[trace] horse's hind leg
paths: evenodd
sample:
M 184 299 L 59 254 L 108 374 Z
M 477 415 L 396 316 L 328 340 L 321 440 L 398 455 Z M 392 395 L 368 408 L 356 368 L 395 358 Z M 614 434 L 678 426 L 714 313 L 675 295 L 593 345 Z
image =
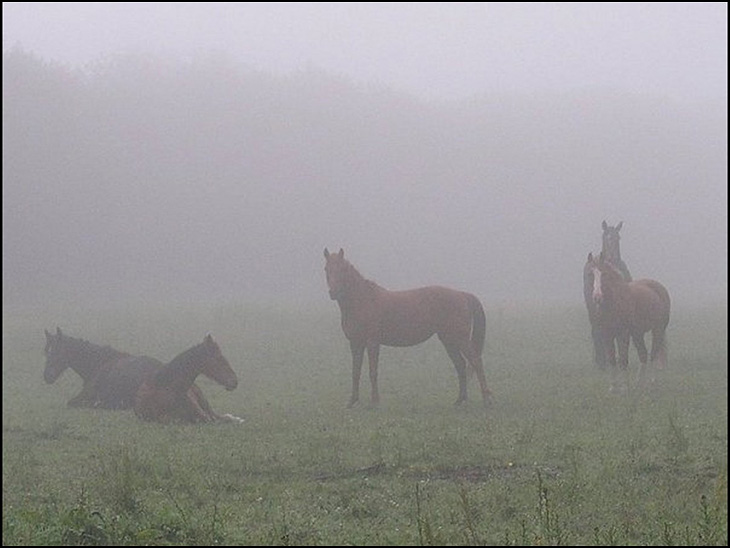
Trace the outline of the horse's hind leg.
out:
M 647 362 L 648 354 L 644 339 L 644 335 L 639 333 L 633 333 L 631 336 L 639 356 L 640 363 L 639 368 L 639 387 L 643 388 L 646 381 L 646 372 L 648 367 Z M 653 383 L 654 382 L 653 371 L 650 371 L 650 377 L 649 381 Z
M 466 359 L 472 370 L 476 373 L 481 388 L 483 402 L 486 408 L 491 402 L 491 391 L 488 389 L 484 371 L 482 358 L 478 351 L 474 349 L 471 341 L 467 340 L 460 346 L 461 352 Z
M 665 328 L 657 328 L 652 331 L 652 338 L 651 361 L 654 365 L 660 369 L 665 369 L 667 362 L 665 332 Z
M 459 384 L 459 395 L 454 405 L 459 405 L 467 400 L 467 386 L 466 361 L 458 347 L 459 346 L 448 344 L 442 340 L 447 353 L 454 365 L 457 373 Z

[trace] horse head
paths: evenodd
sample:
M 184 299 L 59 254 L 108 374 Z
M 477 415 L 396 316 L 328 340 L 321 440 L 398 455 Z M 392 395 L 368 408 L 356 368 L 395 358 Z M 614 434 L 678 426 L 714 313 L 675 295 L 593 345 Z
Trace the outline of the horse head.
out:
M 620 232 L 623 222 L 619 222 L 615 227 L 609 226 L 604 219 L 602 226 L 603 231 L 602 238 L 602 252 L 608 260 L 617 264 L 621 261 L 620 248 Z
M 597 259 L 590 252 L 584 270 L 584 277 L 588 270 L 592 275 L 593 279 L 592 300 L 594 304 L 599 310 L 611 296 L 615 289 L 617 284 L 626 283 L 621 273 L 602 251 Z
M 68 351 L 67 337 L 64 336 L 59 327 L 54 335 L 45 330 L 46 342 L 44 351 L 46 358 L 46 363 L 44 371 L 44 380 L 49 384 L 54 383 L 67 368 L 70 367 L 70 359 Z
M 326 262 L 325 268 L 326 280 L 328 285 L 330 298 L 333 300 L 338 300 L 343 296 L 348 284 L 348 277 L 350 269 L 350 264 L 344 258 L 344 250 L 341 248 L 337 254 L 330 254 L 327 248 L 324 248 L 324 255 Z
M 236 374 L 231 367 L 227 359 L 223 356 L 219 347 L 210 334 L 208 334 L 201 345 L 204 353 L 205 363 L 201 373 L 224 386 L 229 391 L 235 389 L 238 384 L 238 379 Z

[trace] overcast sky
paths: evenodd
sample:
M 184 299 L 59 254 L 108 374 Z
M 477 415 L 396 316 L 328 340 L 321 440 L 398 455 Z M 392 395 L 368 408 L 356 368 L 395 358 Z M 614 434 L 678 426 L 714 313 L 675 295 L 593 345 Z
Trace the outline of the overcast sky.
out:
M 458 99 L 481 93 L 522 91 L 535 92 L 606 88 L 664 95 L 680 100 L 727 97 L 727 6 L 726 2 L 576 3 L 465 3 L 297 3 L 211 2 L 203 3 L 3 2 L 3 48 L 19 46 L 44 58 L 79 66 L 109 55 L 134 52 L 187 57 L 222 53 L 255 69 L 284 73 L 317 68 L 362 82 L 402 90 L 425 98 Z

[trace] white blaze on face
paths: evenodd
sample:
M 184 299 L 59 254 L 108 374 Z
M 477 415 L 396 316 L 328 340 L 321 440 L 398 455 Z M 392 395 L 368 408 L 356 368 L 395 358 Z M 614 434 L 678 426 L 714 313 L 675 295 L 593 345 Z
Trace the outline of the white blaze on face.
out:
M 603 297 L 602 293 L 601 276 L 601 272 L 597 267 L 592 269 L 594 277 L 593 292 L 592 297 L 594 302 L 600 304 Z

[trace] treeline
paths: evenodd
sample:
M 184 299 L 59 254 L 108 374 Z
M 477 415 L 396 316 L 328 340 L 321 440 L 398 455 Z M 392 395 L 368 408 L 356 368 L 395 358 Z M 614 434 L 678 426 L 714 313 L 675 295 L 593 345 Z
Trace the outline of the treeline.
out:
M 727 249 L 726 225 L 727 121 L 725 102 L 682 106 L 660 98 L 601 92 L 546 96 L 486 96 L 453 103 L 434 103 L 313 70 L 282 76 L 255 71 L 221 58 L 185 61 L 136 56 L 105 59 L 82 69 L 52 64 L 18 48 L 3 53 L 3 293 L 7 303 L 61 300 L 325 298 L 321 249 L 344 247 L 364 274 L 391 288 L 436 283 L 465 287 L 489 299 L 580 298 L 580 271 L 586 253 L 600 246 L 600 221 L 626 221 L 624 255 L 635 273 L 655 266 L 657 277 L 699 293 L 726 279 L 727 264 L 698 268 L 702 256 Z

